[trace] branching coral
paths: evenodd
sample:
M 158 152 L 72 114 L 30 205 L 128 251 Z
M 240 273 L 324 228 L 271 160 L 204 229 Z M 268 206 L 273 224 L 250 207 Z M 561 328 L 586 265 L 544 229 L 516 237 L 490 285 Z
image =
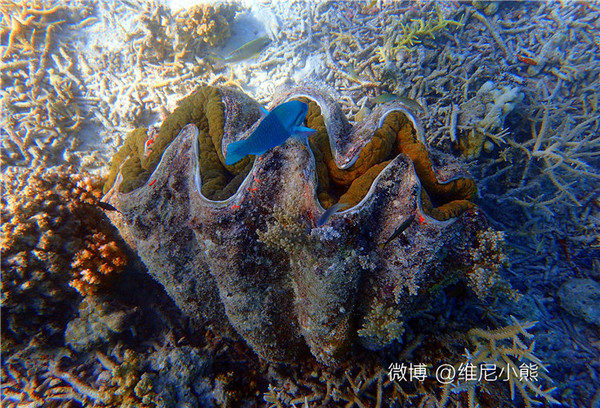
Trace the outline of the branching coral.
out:
M 558 194 L 552 193 L 553 197 L 548 199 L 543 196 L 529 202 L 529 205 L 547 205 L 565 198 L 576 205 L 581 206 L 580 202 L 571 191 L 570 185 L 579 178 L 600 179 L 600 175 L 594 165 L 600 156 L 600 138 L 597 133 L 599 124 L 596 117 L 585 118 L 574 125 L 572 119 L 567 117 L 560 123 L 556 123 L 557 116 L 551 116 L 551 112 L 561 108 L 551 106 L 554 94 L 548 97 L 546 104 L 537 111 L 539 127 L 534 124 L 532 128 L 532 139 L 516 146 L 526 153 L 527 159 L 521 180 L 520 187 L 524 186 L 534 172 L 536 168 L 542 172 L 556 189 Z M 561 89 L 560 81 L 555 90 Z
M 435 39 L 436 35 L 446 30 L 451 26 L 460 27 L 463 25 L 462 20 L 464 16 L 458 21 L 446 18 L 440 8 L 436 4 L 436 9 L 430 12 L 423 18 L 417 19 L 413 19 L 408 22 L 397 21 L 389 30 L 384 41 L 384 46 L 378 49 L 379 58 L 381 62 L 387 62 L 397 54 L 401 50 L 411 51 L 417 45 L 421 44 L 425 38 Z
M 110 386 L 102 392 L 101 397 L 110 406 L 132 406 L 155 407 L 158 399 L 157 395 L 153 392 L 152 379 L 150 375 L 144 372 L 142 368 L 143 358 L 132 350 L 126 349 L 120 358 L 120 362 L 115 363 L 107 356 L 97 351 L 98 359 L 104 367 L 111 371 L 111 375 Z
M 488 151 L 494 147 L 489 144 L 488 137 L 497 144 L 507 143 L 503 138 L 504 133 L 499 133 L 503 127 L 506 116 L 523 100 L 524 96 L 518 87 L 498 87 L 491 81 L 487 81 L 480 87 L 475 96 L 464 103 L 460 107 L 461 112 L 458 116 L 457 128 L 460 130 L 458 140 L 451 140 L 457 143 L 464 157 L 471 159 L 479 157 L 486 146 Z
M 101 180 L 67 167 L 50 170 L 39 167 L 34 169 L 8 168 L 2 175 L 2 238 L 0 247 L 2 252 L 2 332 L 8 335 L 36 334 L 40 329 L 50 334 L 60 329 L 70 309 L 69 300 L 76 294 L 67 286 L 70 280 L 84 295 L 94 290 L 95 286 L 107 284 L 104 279 L 122 270 L 125 259 L 112 238 L 112 230 L 97 205 L 101 192 Z M 70 270 L 73 263 L 76 270 Z
M 146 5 L 145 9 L 138 18 L 141 24 L 130 36 L 134 38 L 132 45 L 132 51 L 137 54 L 138 65 L 144 60 L 155 63 L 167 61 L 167 65 L 171 65 L 175 71 L 180 67 L 186 56 L 197 57 L 203 56 L 200 51 L 206 51 L 207 46 L 214 47 L 223 44 L 230 36 L 229 25 L 239 7 L 235 4 L 221 3 L 210 5 L 197 5 L 184 9 L 173 15 L 167 7 L 157 2 L 151 2 Z
M 141 11 L 138 20 L 140 24 L 136 30 L 128 35 L 133 39 L 131 46 L 131 51 L 135 53 L 138 65 L 143 61 L 155 62 L 162 62 L 173 52 L 173 48 L 179 46 L 179 42 L 173 40 L 176 30 L 174 26 L 172 16 L 168 8 L 164 5 L 157 2 L 148 2 Z
M 60 369 L 58 363 L 50 362 L 50 373 L 56 378 L 67 384 L 69 386 L 60 388 L 68 390 L 71 398 L 79 401 L 86 406 L 90 404 L 116 408 L 121 407 L 138 407 L 149 408 L 157 406 L 158 397 L 153 391 L 151 374 L 145 372 L 141 367 L 142 361 L 141 356 L 131 350 L 126 349 L 116 357 L 117 363 L 110 357 L 99 351 L 96 352 L 96 358 L 104 370 L 97 368 L 93 371 L 102 373 L 94 385 L 90 385 L 78 375 L 66 370 Z M 115 348 L 114 353 L 121 352 Z M 59 398 L 48 397 L 52 399 L 61 399 Z M 102 385 L 97 389 L 98 384 Z
M 317 368 L 308 377 L 298 371 L 294 372 L 292 378 L 276 378 L 278 385 L 269 384 L 268 391 L 264 393 L 263 400 L 268 403 L 268 408 L 285 408 L 300 407 L 305 408 L 313 406 L 332 407 L 342 406 L 351 407 L 369 407 L 380 408 L 386 406 L 389 400 L 385 388 L 390 387 L 391 383 L 385 380 L 385 372 L 380 366 L 378 362 L 370 361 L 360 361 L 351 368 L 335 372 L 329 369 Z
M 515 389 L 517 389 L 527 408 L 531 408 L 533 404 L 539 404 L 540 402 L 532 398 L 531 394 L 542 399 L 551 404 L 561 404 L 550 395 L 555 388 L 544 390 L 538 381 L 553 382 L 546 373 L 547 369 L 544 365 L 533 353 L 535 343 L 533 340 L 528 346 L 524 339 L 532 339 L 533 335 L 526 331 L 535 326 L 536 322 L 519 323 L 514 317 L 514 324 L 494 330 L 472 329 L 467 334 L 475 349 L 472 353 L 466 352 L 467 360 L 458 367 L 472 367 L 476 370 L 489 369 L 493 377 L 509 383 L 511 397 L 514 401 Z M 485 386 L 486 381 L 496 381 L 492 379 L 482 381 L 478 378 L 466 378 L 462 384 L 457 382 L 445 385 L 439 407 L 446 407 L 450 399 L 450 393 L 459 394 L 464 391 L 468 393 L 469 408 L 477 406 L 475 394 L 477 387 Z
M 95 293 L 102 288 L 107 286 L 116 275 L 122 271 L 127 262 L 126 257 L 117 243 L 102 232 L 98 232 L 90 237 L 85 237 L 86 246 L 77 252 L 71 265 L 73 269 L 73 273 L 75 277 L 70 283 L 80 294 L 85 295 Z
M 565 86 L 560 79 L 552 91 L 542 84 L 536 97 L 541 101 L 531 111 L 530 131 L 521 132 L 517 137 L 504 139 L 505 147 L 496 163 L 486 163 L 486 173 L 496 172 L 481 183 L 484 193 L 498 204 L 511 207 L 510 212 L 527 214 L 527 221 L 516 227 L 520 235 L 535 236 L 537 251 L 545 248 L 543 244 L 556 240 L 558 235 L 578 246 L 584 243 L 594 243 L 598 234 L 598 225 L 596 216 L 598 195 L 595 186 L 600 178 L 598 167 L 600 160 L 600 131 L 596 107 L 583 104 L 586 109 L 570 113 L 571 103 L 558 102 L 558 96 Z M 505 192 L 500 193 L 504 184 Z

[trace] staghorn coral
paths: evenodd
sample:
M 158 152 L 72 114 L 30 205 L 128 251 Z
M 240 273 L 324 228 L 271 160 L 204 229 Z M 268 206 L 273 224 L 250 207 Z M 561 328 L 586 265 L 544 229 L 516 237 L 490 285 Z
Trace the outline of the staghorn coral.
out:
M 143 366 L 144 361 L 141 355 L 129 349 L 124 349 L 121 345 L 117 345 L 108 356 L 99 350 L 92 354 L 92 361 L 88 360 L 83 365 L 74 368 L 60 367 L 60 362 L 52 361 L 48 362 L 50 378 L 55 383 L 59 382 L 62 393 L 58 394 L 51 389 L 45 391 L 43 396 L 49 400 L 68 401 L 78 401 L 84 406 L 99 406 L 115 408 L 132 407 L 152 408 L 159 404 L 159 398 L 153 390 L 153 382 L 155 373 Z M 90 380 L 95 380 L 91 385 Z
M 145 165 L 144 138 L 134 133 L 112 164 L 105 198 L 120 210 L 109 215 L 127 242 L 135 248 L 150 271 L 182 309 L 200 323 L 224 330 L 234 329 L 262 358 L 272 361 L 293 361 L 309 352 L 325 364 L 335 364 L 356 337 L 356 323 L 369 313 L 374 299 L 380 299 L 404 314 L 427 287 L 442 279 L 447 259 L 466 259 L 467 251 L 459 244 L 469 242 L 483 220 L 469 200 L 475 193 L 474 181 L 466 178 L 458 161 L 426 149 L 418 122 L 402 105 L 394 103 L 379 107 L 352 129 L 331 97 L 310 88 L 297 88 L 274 98 L 275 105 L 291 99 L 309 100 L 308 125 L 317 129 L 316 139 L 311 139 L 309 146 L 294 139 L 236 168 L 223 165 L 227 144 L 245 137 L 259 124 L 260 106 L 245 95 L 231 89 L 201 88 L 189 97 L 161 126 Z M 315 223 L 324 210 L 319 198 L 328 196 L 333 203 L 351 195 L 351 208 L 333 215 L 324 227 L 317 228 Z M 380 247 L 408 217 L 416 213 L 421 221 L 405 231 L 405 236 Z
M 472 353 L 466 352 L 467 359 L 461 366 L 468 364 L 478 368 L 487 365 L 505 369 L 495 375 L 509 384 L 511 398 L 514 402 L 515 388 L 519 393 L 527 408 L 540 404 L 541 402 L 532 398 L 531 393 L 536 397 L 540 397 L 550 404 L 561 404 L 550 395 L 556 388 L 544 390 L 539 382 L 553 382 L 547 375 L 548 370 L 544 365 L 533 353 L 534 341 L 527 345 L 524 339 L 530 339 L 534 338 L 527 330 L 533 328 L 537 322 L 530 322 L 520 323 L 513 318 L 514 324 L 494 330 L 471 329 L 467 335 L 475 349 Z M 469 408 L 478 406 L 475 394 L 478 387 L 485 387 L 486 381 L 465 380 L 462 385 L 454 383 L 446 384 L 441 399 L 437 405 L 443 408 L 450 402 L 450 393 L 458 394 L 467 391 Z M 523 373 L 523 365 L 528 371 L 532 365 L 537 368 L 535 378 Z
M 1 162 L 5 165 L 29 165 L 29 164 L 50 166 L 69 161 L 70 153 L 79 142 L 76 132 L 80 130 L 83 121 L 83 103 L 78 99 L 80 80 L 71 72 L 61 64 L 55 63 L 67 55 L 60 46 L 61 40 L 58 34 L 67 24 L 68 20 L 80 18 L 88 12 L 84 6 L 79 12 L 59 4 L 51 7 L 45 2 L 32 0 L 17 2 L 8 1 L 0 3 L 0 52 L 2 59 L 0 66 L 2 74 L 2 89 L 0 93 L 3 108 L 0 123 L 4 134 L 0 142 L 3 151 Z
M 112 238 L 111 226 L 104 220 L 102 211 L 96 206 L 101 193 L 101 180 L 65 166 L 53 169 L 39 168 L 30 169 L 9 168 L 2 172 L 2 237 L 0 246 L 2 262 L 2 335 L 20 337 L 24 335 L 34 335 L 41 330 L 47 334 L 61 332 L 72 307 L 70 303 L 77 293 L 69 287 L 69 281 L 86 294 L 107 283 L 106 279 L 122 270 L 125 259 Z
M 377 49 L 379 60 L 387 64 L 394 60 L 400 50 L 412 51 L 414 47 L 420 44 L 427 38 L 435 40 L 435 36 L 447 30 L 451 26 L 459 27 L 463 26 L 463 19 L 464 15 L 457 21 L 451 19 L 447 19 L 436 3 L 435 10 L 429 12 L 424 18 L 416 19 L 411 19 L 410 22 L 394 21 L 389 29 L 386 33 L 384 40 L 384 45 Z

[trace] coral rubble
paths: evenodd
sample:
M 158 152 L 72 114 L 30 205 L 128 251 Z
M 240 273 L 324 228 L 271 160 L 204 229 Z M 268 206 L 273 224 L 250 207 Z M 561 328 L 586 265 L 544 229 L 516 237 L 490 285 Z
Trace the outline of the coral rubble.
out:
M 75 350 L 80 351 L 87 351 L 98 345 L 113 339 L 119 334 L 125 332 L 135 311 L 131 310 L 125 310 L 116 306 L 107 300 L 94 296 L 87 296 L 79 306 L 79 316 L 75 319 L 69 322 L 65 331 L 65 343 Z
M 2 163 L 11 165 L 43 164 L 47 166 L 73 161 L 70 155 L 79 142 L 76 132 L 80 130 L 84 121 L 83 105 L 79 98 L 81 80 L 71 72 L 73 64 L 71 55 L 61 47 L 58 33 L 63 30 L 75 13 L 61 3 L 49 8 L 46 2 L 34 0 L 19 2 L 3 2 L 0 6 L 0 32 L 2 61 L 1 68 L 3 85 L 0 94 L 3 109 L 0 121 L 3 132 L 1 143 L 3 152 Z M 65 63 L 52 63 L 67 58 Z
M 249 157 L 234 166 L 225 166 L 223 154 L 228 144 L 245 137 L 258 125 L 261 113 L 258 104 L 236 90 L 209 88 L 197 89 L 156 131 L 140 129 L 133 132 L 113 162 L 105 198 L 120 211 L 108 214 L 127 242 L 135 248 L 151 274 L 162 284 L 181 309 L 201 323 L 225 330 L 230 326 L 266 361 L 292 361 L 309 351 L 322 363 L 335 364 L 356 336 L 357 323 L 368 329 L 371 309 L 383 308 L 389 317 L 410 315 L 410 305 L 427 294 L 422 290 L 443 279 L 445 259 L 468 259 L 461 245 L 482 221 L 471 201 L 476 190 L 456 160 L 427 149 L 418 121 L 402 104 L 392 103 L 379 107 L 352 129 L 332 98 L 313 89 L 298 88 L 276 97 L 273 105 L 292 99 L 309 100 L 307 125 L 318 130 L 307 145 L 294 139 L 256 158 Z M 333 215 L 325 226 L 318 228 L 315 223 L 325 208 L 337 201 L 347 203 L 351 207 Z M 386 246 L 382 245 L 406 219 L 416 214 L 418 221 Z M 400 335 L 400 330 L 388 328 L 395 332 L 378 342 L 381 347 Z M 143 148 L 150 137 L 154 141 L 147 163 Z

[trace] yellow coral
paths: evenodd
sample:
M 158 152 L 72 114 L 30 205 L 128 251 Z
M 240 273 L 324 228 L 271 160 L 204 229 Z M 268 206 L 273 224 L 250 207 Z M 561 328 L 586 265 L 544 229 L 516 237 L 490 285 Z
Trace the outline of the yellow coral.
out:
M 435 40 L 435 35 L 451 26 L 459 27 L 463 25 L 462 21 L 463 17 L 458 21 L 445 18 L 440 8 L 436 4 L 436 10 L 429 13 L 423 18 L 417 19 L 413 19 L 408 23 L 399 22 L 391 31 L 393 38 L 390 54 L 395 55 L 400 49 L 409 50 L 416 45 L 421 44 L 422 40 L 427 37 Z

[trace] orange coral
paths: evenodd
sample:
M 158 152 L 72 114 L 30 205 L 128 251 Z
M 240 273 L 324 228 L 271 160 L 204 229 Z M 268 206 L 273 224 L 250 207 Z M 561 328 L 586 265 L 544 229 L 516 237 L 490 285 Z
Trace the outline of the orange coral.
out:
M 68 284 L 84 295 L 96 293 L 100 288 L 104 287 L 113 280 L 116 274 L 122 271 L 127 262 L 127 258 L 123 253 L 116 242 L 112 240 L 103 233 L 99 231 L 90 238 L 86 240 L 87 245 L 76 253 L 72 263 L 73 273 L 76 277 Z
M 105 286 L 115 272 L 121 270 L 126 260 L 112 236 L 112 228 L 96 204 L 101 196 L 101 179 L 65 166 L 52 169 L 41 167 L 30 169 L 12 167 L 3 172 L 2 182 L 3 194 L 1 204 L 2 223 L 0 244 L 2 273 L 2 323 L 3 335 L 8 332 L 18 336 L 24 334 L 33 335 L 40 330 L 50 333 L 59 331 L 71 308 L 75 293 L 69 287 L 68 282 L 74 278 L 74 286 L 84 295 L 92 291 L 91 285 Z

